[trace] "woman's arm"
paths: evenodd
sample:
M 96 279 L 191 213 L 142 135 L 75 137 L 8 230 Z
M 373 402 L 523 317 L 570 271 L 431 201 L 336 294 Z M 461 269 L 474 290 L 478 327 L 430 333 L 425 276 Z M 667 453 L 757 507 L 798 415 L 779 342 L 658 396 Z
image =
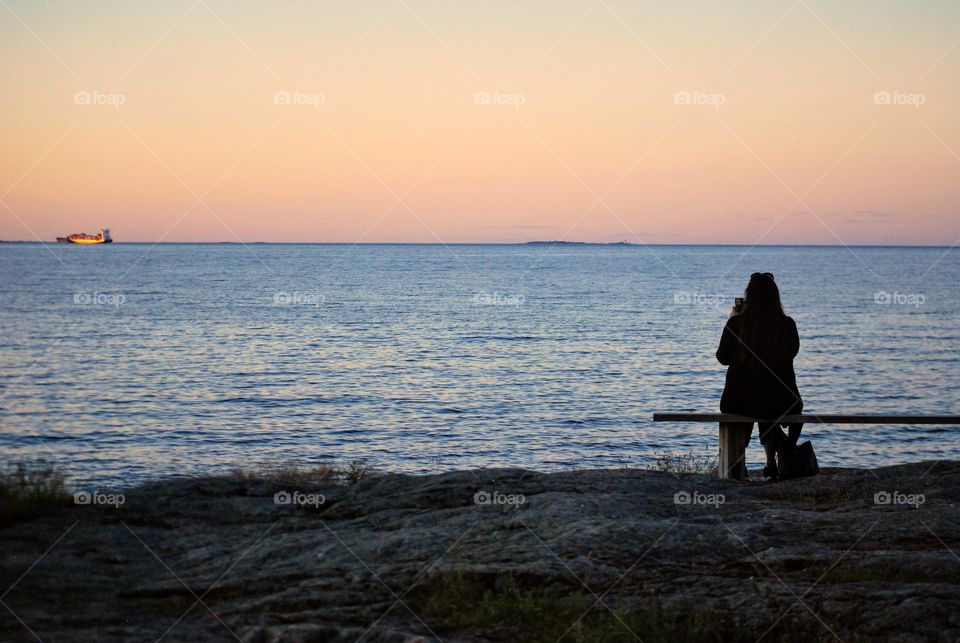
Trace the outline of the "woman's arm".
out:
M 731 328 L 733 321 L 736 317 L 731 317 L 727 322 L 723 330 L 720 343 L 716 355 L 719 362 L 724 365 L 728 365 L 731 363 L 739 341 L 735 330 Z

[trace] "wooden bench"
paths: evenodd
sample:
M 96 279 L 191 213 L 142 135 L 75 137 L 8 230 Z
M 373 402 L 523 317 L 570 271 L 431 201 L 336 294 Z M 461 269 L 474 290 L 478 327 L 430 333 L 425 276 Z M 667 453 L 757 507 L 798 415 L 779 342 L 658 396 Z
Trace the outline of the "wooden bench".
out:
M 753 423 L 760 422 L 772 423 L 774 421 L 732 414 L 678 413 L 654 413 L 653 422 L 717 422 L 719 426 L 719 451 L 718 474 L 720 478 L 741 480 L 746 477 L 745 451 L 752 429 Z M 805 414 L 784 416 L 776 421 L 781 424 L 883 424 L 920 425 L 953 425 L 960 424 L 960 416 L 948 415 L 937 416 L 931 415 L 850 415 Z

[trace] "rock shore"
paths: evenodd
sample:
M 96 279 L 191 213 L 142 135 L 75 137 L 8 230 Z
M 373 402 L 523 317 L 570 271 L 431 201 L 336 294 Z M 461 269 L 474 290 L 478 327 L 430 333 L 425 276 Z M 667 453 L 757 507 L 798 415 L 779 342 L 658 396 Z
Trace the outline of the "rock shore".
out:
M 122 506 L 74 505 L 55 514 L 0 528 L 0 640 L 87 641 L 196 640 L 289 641 L 737 640 L 752 641 L 957 641 L 960 636 L 960 462 L 924 462 L 869 470 L 829 469 L 812 478 L 774 483 L 722 481 L 708 476 L 625 469 L 543 473 L 513 469 L 465 471 L 423 476 L 384 474 L 347 484 L 226 477 L 166 480 L 126 490 Z

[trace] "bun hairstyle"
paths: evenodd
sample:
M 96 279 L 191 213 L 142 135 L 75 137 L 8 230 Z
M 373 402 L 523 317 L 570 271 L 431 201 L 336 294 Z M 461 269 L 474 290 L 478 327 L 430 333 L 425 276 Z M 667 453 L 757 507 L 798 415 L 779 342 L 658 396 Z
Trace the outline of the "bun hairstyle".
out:
M 751 308 L 770 314 L 776 312 L 783 313 L 779 290 L 772 273 L 753 273 L 745 291 L 745 298 L 744 313 Z

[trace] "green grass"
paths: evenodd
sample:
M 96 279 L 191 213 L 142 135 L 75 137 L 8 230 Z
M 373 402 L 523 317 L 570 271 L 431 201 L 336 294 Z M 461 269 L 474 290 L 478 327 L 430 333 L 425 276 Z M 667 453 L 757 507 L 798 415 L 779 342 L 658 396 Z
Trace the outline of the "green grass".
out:
M 50 465 L 31 465 L 20 463 L 10 470 L 0 473 L 0 523 L 10 524 L 57 512 L 70 505 L 72 499 L 65 485 L 64 478 Z
M 556 587 L 524 587 L 513 577 L 479 580 L 458 576 L 429 579 L 411 593 L 414 612 L 422 615 L 431 628 L 450 634 L 481 636 L 489 639 L 526 642 L 562 640 L 571 643 L 635 641 L 637 636 L 647 643 L 674 641 L 712 642 L 741 640 L 745 636 L 717 615 L 703 614 L 694 610 L 674 611 L 662 609 L 653 601 L 643 605 L 619 606 L 612 612 L 601 604 L 594 605 L 596 598 L 589 593 Z

